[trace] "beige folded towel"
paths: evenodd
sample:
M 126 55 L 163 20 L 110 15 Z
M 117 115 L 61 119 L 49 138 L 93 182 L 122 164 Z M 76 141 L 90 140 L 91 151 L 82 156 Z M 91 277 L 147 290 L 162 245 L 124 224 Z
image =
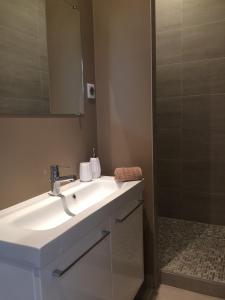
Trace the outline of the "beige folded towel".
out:
M 131 181 L 141 180 L 143 177 L 142 173 L 142 169 L 139 167 L 133 167 L 129 168 L 119 168 L 115 169 L 114 176 L 115 174 L 115 179 L 120 182 L 124 182 Z

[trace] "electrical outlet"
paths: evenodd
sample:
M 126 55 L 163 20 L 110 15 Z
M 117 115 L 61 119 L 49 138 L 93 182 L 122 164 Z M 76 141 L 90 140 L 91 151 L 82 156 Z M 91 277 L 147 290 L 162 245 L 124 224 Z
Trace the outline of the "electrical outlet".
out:
M 87 98 L 90 99 L 95 99 L 96 97 L 95 84 L 89 83 L 87 83 Z

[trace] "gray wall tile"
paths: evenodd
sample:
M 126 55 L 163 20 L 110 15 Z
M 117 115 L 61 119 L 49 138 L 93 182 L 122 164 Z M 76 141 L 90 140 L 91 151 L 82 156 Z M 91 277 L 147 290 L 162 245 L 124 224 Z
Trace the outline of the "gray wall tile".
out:
M 157 41 L 157 65 L 161 65 L 165 64 L 176 63 L 181 62 L 182 51 L 181 50 L 181 31 L 167 31 L 163 32 L 159 32 L 156 39 Z
M 183 161 L 183 165 L 182 184 L 182 188 L 190 188 L 197 191 L 201 192 L 214 193 L 225 193 L 225 184 L 224 186 L 225 178 L 225 174 L 224 170 L 225 166 L 225 163 L 219 162 L 215 162 L 207 160 L 208 161 Z
M 1 16 L 0 21 L 0 25 L 19 32 L 30 36 L 37 37 L 38 10 L 38 0 L 31 0 L 33 1 L 23 0 L 18 1 L 12 0 L 6 1 L 0 1 L 0 14 Z
M 225 56 L 225 29 L 224 31 L 225 25 L 225 21 L 223 22 L 203 25 L 185 28 L 182 30 L 183 52 L 183 57 L 184 61 L 189 61 L 202 60 L 210 58 L 216 58 Z
M 5 114 L 27 114 L 25 115 L 34 114 L 45 114 L 50 112 L 50 110 L 49 101 L 44 101 L 37 99 L 26 99 L 6 98 L 0 97 L 0 111 Z
M 4 97 L 26 98 L 29 100 L 29 98 L 41 98 L 41 87 L 40 74 L 37 69 L 30 68 L 23 65 L 11 65 L 5 69 L 1 69 L 0 78 L 0 95 Z
M 180 158 L 181 152 L 181 130 L 179 129 L 160 129 L 162 130 L 158 130 L 157 138 L 157 142 L 158 148 L 157 147 L 158 153 L 158 158 L 161 159 L 176 159 Z
M 41 0 L 22 0 L 20 1 L 10 0 L 0 2 L 0 62 L 0 113 L 10 113 L 11 108 L 11 114 L 24 113 L 29 114 L 29 109 L 31 114 L 49 112 L 49 92 L 47 52 L 46 22 L 45 9 L 45 1 Z M 6 102 L 8 98 L 9 103 Z
M 186 26 L 209 23 L 225 19 L 225 1 L 223 0 L 183 0 L 183 25 Z
M 181 95 L 181 64 L 173 64 L 171 65 L 158 66 L 157 68 L 157 97 L 179 96 Z
M 28 35 L 26 35 L 15 30 L 6 27 L 0 26 L 0 61 L 1 69 L 5 65 L 6 67 L 12 65 L 23 65 L 35 68 L 38 70 L 40 69 L 40 60 L 39 53 L 40 55 L 39 48 L 38 39 Z
M 176 218 L 181 218 L 182 216 L 183 207 L 182 200 L 182 195 L 180 189 L 162 188 L 158 190 L 159 214 L 160 216 Z
M 185 130 L 207 131 L 209 129 L 222 132 L 221 133 L 225 132 L 225 124 L 224 120 L 225 112 L 225 95 L 224 94 L 220 95 L 209 95 L 193 96 L 189 96 L 183 97 L 183 110 L 182 114 L 183 118 L 183 123 L 182 128 Z
M 182 0 L 169 0 L 171 1 L 165 0 L 157 0 L 156 3 L 156 15 L 157 13 L 156 23 L 157 31 L 167 30 L 171 30 L 176 29 L 181 26 L 182 16 L 181 18 L 182 8 Z
M 181 128 L 181 106 L 182 98 L 180 97 L 169 97 L 167 98 L 157 98 L 156 110 L 157 118 L 157 127 L 162 129 L 169 128 Z
M 219 194 L 201 193 L 195 190 L 184 190 L 182 194 L 182 203 L 188 203 L 188 205 L 184 205 L 181 214 L 181 218 L 188 220 L 190 220 L 208 223 L 216 224 L 220 225 L 224 225 L 225 198 L 223 194 Z
M 182 75 L 183 79 L 182 85 L 183 89 L 182 94 L 185 95 L 191 95 L 210 94 L 225 93 L 225 58 L 211 60 L 192 62 L 194 63 L 183 63 Z M 164 74 L 164 83 L 166 80 Z
M 204 162 L 200 161 L 183 161 L 182 165 L 182 169 L 183 173 L 182 176 L 182 187 L 185 188 L 193 189 L 203 192 L 201 191 L 206 192 L 204 191 L 210 192 L 210 183 L 211 179 L 210 172 L 210 163 L 207 161 Z
M 158 183 L 160 188 L 177 188 L 181 186 L 181 162 L 178 160 L 159 160 L 158 163 Z
M 159 213 L 163 216 L 187 219 L 197 221 L 225 225 L 225 219 L 223 215 L 225 204 L 225 76 L 225 0 L 182 0 L 178 1 L 156 0 L 157 38 L 157 105 L 156 109 L 157 121 L 158 177 L 158 183 Z
M 48 72 L 41 71 L 40 73 L 41 83 L 41 99 L 47 99 L 45 100 L 49 99 L 49 76 Z
M 190 130 L 184 130 L 182 136 L 182 158 L 185 160 L 198 161 L 202 160 L 207 161 L 214 161 L 225 162 L 225 132 L 215 131 L 216 130 L 211 130 L 207 128 L 207 127 L 201 130 L 196 129 Z

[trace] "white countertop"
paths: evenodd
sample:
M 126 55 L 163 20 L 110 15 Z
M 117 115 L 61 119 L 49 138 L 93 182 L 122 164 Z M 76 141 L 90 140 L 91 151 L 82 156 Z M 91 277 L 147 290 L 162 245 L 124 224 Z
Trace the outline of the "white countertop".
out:
M 41 268 L 58 256 L 80 237 L 82 230 L 92 229 L 94 226 L 98 226 L 99 218 L 103 218 L 109 214 L 113 207 L 115 200 L 117 200 L 126 193 L 130 195 L 142 192 L 143 190 L 143 181 L 134 181 L 130 182 L 122 183 L 117 191 L 107 196 L 101 201 L 93 205 L 78 215 L 74 217 L 57 227 L 49 230 L 31 230 L 12 225 L 7 222 L 8 217 L 19 210 L 36 203 L 43 201 L 48 197 L 48 193 L 43 194 L 1 211 L 0 212 L 0 259 L 5 260 L 12 260 L 18 263 L 37 268 Z M 81 184 L 86 185 L 91 183 L 80 183 L 80 180 L 62 187 L 62 193 L 71 189 Z M 113 180 L 113 177 L 102 177 L 100 180 Z

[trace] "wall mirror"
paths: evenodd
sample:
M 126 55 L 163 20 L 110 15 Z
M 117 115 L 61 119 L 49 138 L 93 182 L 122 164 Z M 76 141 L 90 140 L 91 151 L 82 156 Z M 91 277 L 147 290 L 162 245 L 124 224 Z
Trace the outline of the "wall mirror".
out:
M 73 0 L 0 0 L 0 102 L 0 115 L 46 115 L 50 114 L 77 115 L 84 113 L 84 95 L 82 51 L 81 38 L 80 15 L 79 3 Z

